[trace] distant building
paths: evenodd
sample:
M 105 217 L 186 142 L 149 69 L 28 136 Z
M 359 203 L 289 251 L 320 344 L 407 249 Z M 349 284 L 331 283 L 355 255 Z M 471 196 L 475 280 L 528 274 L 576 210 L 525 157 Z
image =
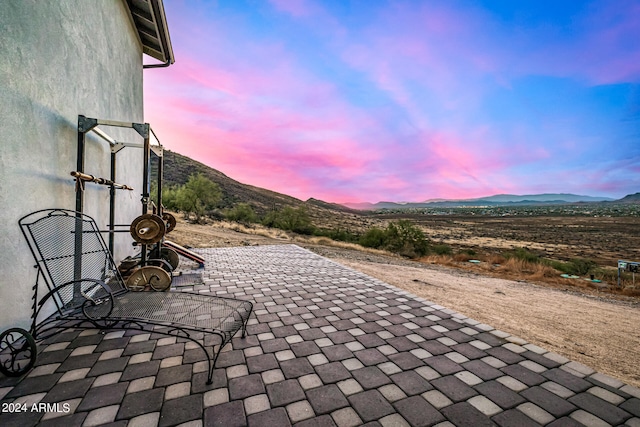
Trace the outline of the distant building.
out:
M 50 208 L 74 209 L 76 199 L 74 181 L 70 174 L 77 166 L 78 116 L 144 124 L 143 103 L 143 53 L 169 66 L 174 60 L 162 0 L 57 0 L 52 1 L 5 1 L 0 7 L 0 134 L 0 331 L 16 325 L 28 329 L 30 322 L 32 287 L 36 279 L 33 259 L 18 227 L 19 218 L 36 210 Z M 142 171 L 143 154 L 141 149 L 127 148 L 118 154 L 117 171 L 118 182 L 134 187 L 134 191 L 118 191 L 116 224 L 129 223 L 141 213 Z M 86 145 L 85 172 L 100 177 L 110 177 L 110 146 L 102 138 L 88 134 Z M 84 212 L 96 218 L 100 227 L 105 227 L 109 218 L 109 187 L 87 183 L 84 195 Z M 131 236 L 121 233 L 115 241 L 114 252 L 117 260 L 133 253 Z M 133 129 L 105 128 L 109 135 L 120 141 L 142 141 Z

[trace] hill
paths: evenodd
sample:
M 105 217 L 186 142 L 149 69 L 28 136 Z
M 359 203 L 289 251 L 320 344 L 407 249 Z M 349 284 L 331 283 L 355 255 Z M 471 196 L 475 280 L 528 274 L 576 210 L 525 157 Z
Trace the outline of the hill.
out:
M 312 198 L 306 201 L 259 187 L 241 183 L 229 177 L 223 173 L 202 163 L 180 154 L 169 150 L 164 150 L 163 177 L 163 185 L 167 187 L 182 185 L 188 181 L 189 177 L 193 174 L 201 173 L 219 186 L 223 195 L 218 207 L 223 210 L 231 208 L 239 203 L 246 203 L 252 206 L 257 213 L 262 215 L 271 210 L 280 209 L 286 206 L 297 207 L 304 206 L 315 223 L 319 225 L 327 223 L 340 223 L 351 224 L 360 222 L 361 213 L 341 205 L 326 202 Z M 155 176 L 157 164 L 152 162 L 152 176 Z
M 640 193 L 636 193 L 634 194 L 630 194 L 617 201 L 617 202 L 622 203 L 640 203 Z
M 223 209 L 230 208 L 239 203 L 247 203 L 253 206 L 257 211 L 262 212 L 286 206 L 302 206 L 304 202 L 296 198 L 261 188 L 241 183 L 229 177 L 223 173 L 202 163 L 172 151 L 164 150 L 164 157 L 163 184 L 169 187 L 186 183 L 191 175 L 200 173 L 219 185 L 223 195 L 219 207 Z

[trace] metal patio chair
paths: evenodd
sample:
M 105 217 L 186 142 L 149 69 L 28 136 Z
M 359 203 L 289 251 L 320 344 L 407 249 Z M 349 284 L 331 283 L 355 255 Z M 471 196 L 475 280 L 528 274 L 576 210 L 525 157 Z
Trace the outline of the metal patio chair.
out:
M 197 344 L 205 353 L 208 361 L 208 385 L 212 380 L 213 371 L 220 351 L 241 328 L 245 338 L 247 322 L 254 306 L 251 302 L 189 292 L 134 292 L 127 289 L 114 261 L 94 220 L 89 216 L 69 210 L 50 209 L 35 212 L 20 219 L 19 224 L 36 262 L 37 276 L 33 291 L 32 324 L 29 332 L 19 328 L 9 329 L 0 334 L 0 371 L 8 376 L 21 376 L 34 366 L 37 355 L 36 343 L 68 329 L 138 329 L 189 340 Z M 42 280 L 46 285 L 45 295 L 38 299 L 38 289 Z M 54 313 L 46 318 L 43 314 L 53 309 Z

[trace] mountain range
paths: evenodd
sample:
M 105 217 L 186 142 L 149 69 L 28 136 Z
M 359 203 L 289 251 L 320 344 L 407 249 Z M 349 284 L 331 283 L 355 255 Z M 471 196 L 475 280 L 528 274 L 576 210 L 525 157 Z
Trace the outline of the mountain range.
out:
M 612 202 L 619 203 L 640 203 L 640 193 L 630 194 L 619 200 L 609 198 L 560 193 L 525 195 L 502 194 L 473 199 L 432 199 L 416 203 L 389 202 L 336 204 L 312 198 L 305 201 L 266 189 L 238 182 L 219 171 L 190 158 L 169 150 L 164 150 L 163 184 L 168 186 L 185 184 L 191 174 L 201 173 L 220 186 L 223 196 L 219 207 L 225 209 L 233 207 L 236 203 L 248 203 L 259 213 L 288 206 L 306 206 L 312 217 L 330 217 L 344 218 L 345 214 L 355 219 L 359 211 L 365 211 L 383 209 L 398 209 L 421 208 L 490 206 L 514 206 Z
M 612 202 L 617 200 L 611 198 L 561 193 L 544 193 L 546 194 L 523 195 L 501 194 L 486 197 L 470 199 L 432 199 L 421 202 L 412 202 L 404 203 L 383 201 L 375 203 L 348 203 L 344 205 L 354 209 L 365 210 L 392 209 L 426 208 L 449 207 L 499 206 L 531 205 L 569 204 L 576 203 Z

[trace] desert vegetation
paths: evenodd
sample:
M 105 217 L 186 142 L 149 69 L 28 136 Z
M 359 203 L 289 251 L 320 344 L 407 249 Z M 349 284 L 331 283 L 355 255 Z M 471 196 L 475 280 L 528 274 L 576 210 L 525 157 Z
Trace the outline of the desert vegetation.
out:
M 311 199 L 305 202 L 265 190 L 241 184 L 201 164 L 191 164 L 189 159 L 177 156 L 175 160 L 184 171 L 194 171 L 188 178 L 178 175 L 164 187 L 163 198 L 165 208 L 183 213 L 188 222 L 228 221 L 242 233 L 270 235 L 279 239 L 304 240 L 314 243 L 357 248 L 361 250 L 382 251 L 421 262 L 442 264 L 480 271 L 502 277 L 542 282 L 559 286 L 579 286 L 621 292 L 616 286 L 618 280 L 617 263 L 619 259 L 640 260 L 640 204 L 588 203 L 572 205 L 508 206 L 394 210 L 370 212 L 357 212 L 335 205 Z M 635 276 L 623 271 L 621 281 L 626 293 L 636 294 Z

